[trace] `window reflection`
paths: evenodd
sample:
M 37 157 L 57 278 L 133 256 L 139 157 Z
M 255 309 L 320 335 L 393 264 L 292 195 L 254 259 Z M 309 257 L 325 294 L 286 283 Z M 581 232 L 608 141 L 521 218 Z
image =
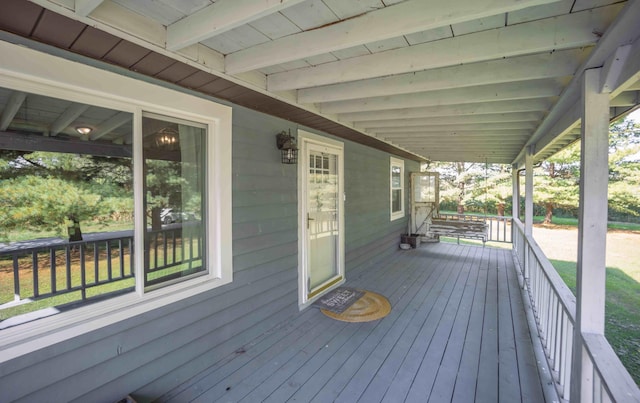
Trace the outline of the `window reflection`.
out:
M 145 182 L 144 202 L 146 214 L 145 253 L 145 287 L 172 281 L 206 271 L 204 218 L 205 150 L 206 128 L 193 123 L 168 118 L 146 115 L 143 119 Z

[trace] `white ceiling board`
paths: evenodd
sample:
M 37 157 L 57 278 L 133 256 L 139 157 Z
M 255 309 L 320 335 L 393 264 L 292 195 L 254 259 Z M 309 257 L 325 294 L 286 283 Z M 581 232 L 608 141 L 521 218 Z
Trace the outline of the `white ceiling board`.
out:
M 296 33 L 301 32 L 301 29 L 280 13 L 273 13 L 250 23 L 250 25 L 272 40 Z
M 411 34 L 405 35 L 407 40 L 410 45 L 414 45 L 422 43 L 430 42 L 442 39 L 453 37 L 453 34 L 450 26 L 448 25 L 446 26 L 432 29 Z
M 389 1 L 375 0 L 358 0 L 354 1 L 336 0 L 322 0 L 333 12 L 338 18 L 343 19 L 351 18 L 366 12 L 368 12 L 385 7 L 385 4 L 390 5 Z
M 445 136 L 452 139 L 461 139 L 462 141 L 469 140 L 469 141 L 478 140 L 482 141 L 489 138 L 494 138 L 499 140 L 517 137 L 527 138 L 532 133 L 528 130 L 478 130 L 447 130 L 427 132 L 423 132 L 423 133 L 411 131 L 399 132 L 385 132 L 377 133 L 375 137 L 383 137 L 396 140 L 406 138 L 417 139 L 431 137 Z
M 590 48 L 584 48 L 510 58 L 469 64 L 385 77 L 303 89 L 298 91 L 298 102 L 305 103 L 327 102 L 370 97 L 428 91 L 451 88 L 457 88 L 516 81 L 572 75 L 589 54 Z
M 348 59 L 362 56 L 371 54 L 367 47 L 363 45 L 353 47 L 330 52 L 340 60 Z
M 157 2 L 162 3 L 186 15 L 190 15 L 210 5 L 217 0 L 154 0 Z
M 353 122 L 386 119 L 418 118 L 429 117 L 458 116 L 521 112 L 536 112 L 545 111 L 549 109 L 557 99 L 557 97 L 545 98 L 511 101 L 506 101 L 486 102 L 455 105 L 443 105 L 427 107 L 365 112 L 349 113 L 342 113 L 338 114 L 338 120 L 345 122 Z
M 420 93 L 397 95 L 382 97 L 376 97 L 354 100 L 330 102 L 320 104 L 321 112 L 330 114 L 406 108 L 474 103 L 549 97 L 559 95 L 563 87 L 563 83 L 559 80 L 533 80 L 529 81 L 445 90 L 432 91 Z
M 377 53 L 390 50 L 397 49 L 409 46 L 409 45 L 404 36 L 397 37 L 379 41 L 368 43 L 365 45 L 371 53 Z
M 548 51 L 573 48 L 591 45 L 599 39 L 597 32 L 603 32 L 620 10 L 620 5 L 614 5 L 587 12 L 583 12 L 466 35 L 346 60 L 339 61 L 319 66 L 271 75 L 268 79 L 268 89 L 276 91 L 345 82 L 442 67 Z
M 305 59 L 304 60 L 304 61 L 313 66 L 331 62 L 338 60 L 336 56 L 330 53 L 326 54 L 324 54 L 315 56 Z
M 575 3 L 572 9 L 572 12 L 576 12 L 584 10 L 608 5 L 623 2 L 620 0 L 575 0 Z
M 172 7 L 154 0 L 110 0 L 138 14 L 155 20 L 166 26 L 185 17 L 187 15 Z
M 218 0 L 217 2 L 172 24 L 167 27 L 167 48 L 171 50 L 177 50 L 250 23 L 272 13 L 300 4 L 303 0 Z
M 308 0 L 280 12 L 303 30 L 307 30 L 333 23 L 340 20 L 335 13 L 320 0 Z
M 546 5 L 536 6 L 511 12 L 507 14 L 507 24 L 510 25 L 542 19 L 567 14 L 570 12 L 575 0 L 562 0 L 558 2 Z
M 249 25 L 244 25 L 203 41 L 202 44 L 211 48 L 225 55 L 232 53 L 250 46 L 270 41 L 268 37 Z
M 406 118 L 402 119 L 377 120 L 357 122 L 354 127 L 358 129 L 363 129 L 389 127 L 405 127 L 416 126 L 439 125 L 468 124 L 482 124 L 493 123 L 516 122 L 528 122 L 532 124 L 539 121 L 544 115 L 540 112 L 521 112 L 519 113 L 505 113 L 478 115 L 461 115 L 449 117 Z
M 245 49 L 229 57 L 226 70 L 232 74 L 260 68 L 273 64 L 275 59 L 285 62 L 350 47 L 389 39 L 454 23 L 467 21 L 495 14 L 506 10 L 523 8 L 528 5 L 544 3 L 556 0 L 476 0 L 472 2 L 453 2 L 449 0 L 409 0 L 402 3 L 381 9 L 333 24 L 329 21 L 314 26 L 319 28 L 286 37 L 249 49 Z M 305 2 L 281 12 L 289 17 L 288 13 L 303 6 L 313 4 Z M 292 18 L 293 22 L 299 25 L 296 19 Z M 302 29 L 314 28 L 310 26 Z
M 501 13 L 493 16 L 482 18 L 451 25 L 454 36 L 458 36 L 481 31 L 503 27 L 506 25 L 506 13 Z
M 75 0 L 74 5 L 73 3 L 75 13 L 81 16 L 85 17 L 92 13 L 104 0 Z
M 394 127 L 371 127 L 367 128 L 367 132 L 372 133 L 387 133 L 410 132 L 419 132 L 468 131 L 478 130 L 483 131 L 523 130 L 531 130 L 536 127 L 535 122 L 509 122 L 505 123 L 484 123 L 462 124 L 432 125 L 428 125 L 408 126 L 398 125 Z

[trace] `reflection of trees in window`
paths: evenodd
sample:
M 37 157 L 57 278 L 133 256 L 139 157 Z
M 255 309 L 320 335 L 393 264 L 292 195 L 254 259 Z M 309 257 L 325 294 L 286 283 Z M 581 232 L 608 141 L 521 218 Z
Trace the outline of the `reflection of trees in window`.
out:
M 147 248 L 145 259 L 145 284 L 151 285 L 199 272 L 205 271 L 203 211 L 204 198 L 205 160 L 204 156 L 206 129 L 174 120 L 147 116 L 143 118 L 145 177 L 145 209 L 149 223 L 145 241 Z

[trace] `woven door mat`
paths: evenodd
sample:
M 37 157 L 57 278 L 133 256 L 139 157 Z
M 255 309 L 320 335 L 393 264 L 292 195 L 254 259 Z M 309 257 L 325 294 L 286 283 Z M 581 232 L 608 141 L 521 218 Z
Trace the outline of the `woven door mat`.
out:
M 313 306 L 338 314 L 343 312 L 365 294 L 365 291 L 347 287 L 338 287 L 325 295 L 313 303 Z
M 321 312 L 327 316 L 340 321 L 347 322 L 367 322 L 380 319 L 388 315 L 391 311 L 391 305 L 386 297 L 376 293 L 368 291 L 365 291 L 364 295 L 356 301 L 348 308 L 341 313 L 335 313 L 321 308 Z

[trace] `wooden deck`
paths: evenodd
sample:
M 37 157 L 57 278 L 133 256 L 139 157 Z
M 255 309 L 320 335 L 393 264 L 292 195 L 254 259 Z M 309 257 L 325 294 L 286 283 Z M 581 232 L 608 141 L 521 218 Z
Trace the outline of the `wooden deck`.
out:
M 415 250 L 399 251 L 386 259 L 349 275 L 348 286 L 367 289 L 387 296 L 393 307 L 392 312 L 382 320 L 366 323 L 344 323 L 325 317 L 317 308 L 309 308 L 263 335 L 162 397 L 159 401 L 176 402 L 287 402 L 380 402 L 543 402 L 544 398 L 510 250 L 440 243 L 423 245 Z

